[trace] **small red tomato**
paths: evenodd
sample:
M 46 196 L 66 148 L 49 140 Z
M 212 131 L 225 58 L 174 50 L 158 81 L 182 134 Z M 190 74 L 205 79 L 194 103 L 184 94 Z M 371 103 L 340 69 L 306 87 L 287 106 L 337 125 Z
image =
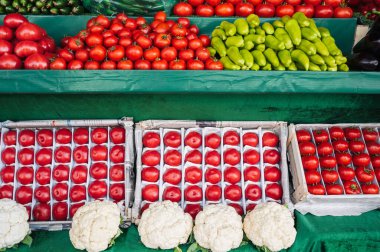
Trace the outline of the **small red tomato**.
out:
M 78 165 L 73 168 L 71 172 L 71 179 L 73 183 L 80 184 L 86 183 L 87 179 L 87 167 L 83 165 Z
M 185 145 L 190 146 L 192 148 L 199 148 L 202 144 L 202 138 L 201 134 L 195 131 L 191 131 L 193 132 L 188 133 L 185 138 Z
M 111 184 L 109 190 L 109 194 L 110 198 L 111 198 L 116 201 L 120 201 L 125 199 L 125 188 L 124 184 L 120 183 L 116 184 Z
M 55 135 L 56 141 L 56 143 L 61 144 L 70 144 L 72 139 L 72 134 L 70 130 L 65 128 L 63 128 L 58 130 L 57 130 Z
M 229 183 L 231 184 L 235 184 L 241 182 L 241 174 L 240 170 L 235 167 L 230 167 L 224 170 L 224 181 Z
M 51 164 L 52 160 L 52 150 L 47 148 L 41 148 L 36 154 L 36 163 L 39 165 L 43 166 Z
M 242 196 L 242 190 L 240 186 L 236 185 L 229 185 L 225 187 L 224 192 L 225 199 L 227 199 L 233 201 L 240 201 L 240 200 Z M 247 188 L 249 187 L 248 185 Z M 247 189 L 246 190 L 247 192 Z M 247 197 L 247 194 L 246 195 Z
M 84 186 L 79 185 L 75 185 L 71 187 L 70 192 L 70 200 L 73 202 L 78 202 L 84 200 L 86 200 L 86 187 Z
M 254 166 L 248 166 L 250 167 L 246 167 L 244 171 L 244 180 L 246 181 L 259 182 L 260 180 L 261 174 L 260 169 Z
M 258 145 L 259 141 L 259 139 L 256 133 L 250 132 L 248 132 L 243 135 L 243 145 L 247 145 L 252 147 L 256 147 Z
M 215 133 L 212 133 L 210 134 L 205 137 L 205 146 L 211 148 L 215 149 L 219 147 L 221 142 L 221 139 L 219 135 Z
M 214 168 L 210 168 L 206 170 L 205 174 L 205 178 L 206 182 L 213 183 L 211 184 L 216 184 L 220 182 L 222 177 L 221 171 L 218 169 Z
M 35 134 L 33 130 L 27 130 L 29 129 L 20 131 L 18 138 L 19 144 L 24 147 L 30 146 L 35 144 Z
M 20 184 L 25 185 L 31 184 L 33 183 L 34 171 L 32 167 L 22 167 L 17 170 L 17 176 L 16 174 L 17 180 Z
M 35 177 L 38 184 L 42 185 L 46 185 L 50 183 L 51 173 L 51 172 L 50 168 L 42 166 L 41 168 L 40 166 L 36 172 Z
M 41 129 L 43 130 L 39 130 L 37 134 L 37 140 L 38 144 L 42 147 L 48 147 L 52 146 L 53 142 L 53 132 L 51 130 L 47 129 Z
M 250 184 L 246 187 L 245 191 L 245 195 L 247 200 L 257 201 L 261 199 L 262 195 L 262 191 L 260 187 L 258 185 L 254 184 Z
M 79 208 L 85 204 L 85 202 L 82 203 L 74 204 L 73 203 L 70 207 L 70 218 L 73 218 L 76 212 Z
M 37 200 L 42 203 L 46 203 L 50 201 L 50 187 L 48 186 L 39 186 L 41 187 L 37 187 L 34 192 L 34 196 L 36 199 Z
M 196 150 L 192 150 L 187 153 L 185 157 L 185 162 L 190 162 L 196 164 L 201 164 L 202 162 L 202 154 L 199 150 L 195 149 Z
M 223 137 L 223 141 L 225 145 L 239 145 L 240 141 L 240 137 L 238 132 L 231 130 L 226 132 L 225 132 Z
M 69 167 L 66 165 L 57 165 L 53 170 L 53 177 L 57 182 L 68 181 L 69 177 Z
M 182 176 L 181 170 L 172 168 L 167 170 L 166 171 L 163 175 L 163 181 L 167 183 L 174 184 L 172 185 L 177 185 L 181 182 Z
M 107 193 L 107 185 L 105 181 L 101 181 L 95 180 L 97 181 L 94 181 L 89 185 L 88 190 L 90 196 L 95 199 L 98 199 L 106 197 Z
M 273 150 L 268 150 L 264 151 L 263 160 L 264 158 L 264 163 L 274 164 L 278 164 L 280 160 L 280 154 L 277 150 L 271 149 Z M 258 156 L 259 158 L 259 155 Z
M 175 131 L 169 131 L 171 132 L 167 132 L 164 137 L 164 143 L 166 146 L 176 148 L 180 146 L 181 144 L 181 136 L 179 132 Z
M 97 179 L 106 179 L 107 177 L 107 165 L 105 163 L 101 163 L 97 162 L 99 163 L 93 163 L 90 168 L 90 174 L 92 178 Z
M 1 170 L 0 177 L 2 182 L 5 183 L 13 183 L 14 181 L 15 167 L 13 166 L 6 166 Z
M 203 70 L 204 68 L 204 63 L 200 60 L 195 59 L 191 59 L 187 61 L 187 65 L 186 66 L 188 70 Z
M 96 128 L 92 130 L 91 134 L 91 138 L 92 142 L 96 144 L 100 144 L 107 143 L 108 139 L 108 133 L 106 128 Z
M 144 165 L 151 166 L 155 166 L 159 164 L 160 162 L 160 153 L 158 151 L 154 150 L 147 150 L 149 151 L 145 151 L 142 156 L 142 162 Z
M 380 168 L 380 156 L 373 156 L 371 159 L 372 166 L 375 168 Z
M 163 200 L 169 200 L 173 202 L 180 202 L 181 200 L 181 192 L 180 188 L 172 186 L 171 186 L 164 188 L 163 196 Z
M 206 47 L 210 46 L 211 42 L 211 40 L 209 36 L 204 34 L 203 34 L 199 36 L 199 38 L 202 42 L 203 46 Z
M 66 202 L 58 202 L 53 205 L 53 216 L 54 220 L 65 220 L 67 219 L 68 211 L 68 206 Z
M 142 141 L 144 146 L 150 148 L 155 148 L 159 146 L 160 144 L 160 137 L 159 133 L 153 132 L 148 132 L 144 134 Z
M 271 132 L 268 132 L 264 133 L 262 138 L 263 144 L 262 142 L 263 146 L 273 147 L 276 147 L 278 145 L 279 139 L 277 135 L 275 133 Z
M 265 181 L 275 182 L 279 182 L 281 179 L 281 170 L 279 168 L 272 166 L 267 166 L 269 167 L 265 167 L 264 171 L 264 175 Z
M 112 147 L 110 153 L 110 158 L 111 162 L 116 163 L 123 163 L 125 160 L 125 150 L 124 146 L 120 145 L 116 145 Z
M 221 161 L 221 157 L 219 152 L 215 150 L 210 150 L 212 151 L 207 151 L 205 155 L 205 163 L 209 165 L 215 166 L 219 166 Z
M 180 152 L 176 150 L 168 150 L 164 155 L 164 160 L 165 164 L 172 166 L 178 166 L 180 165 L 182 160 L 181 161 L 182 156 Z
M 45 203 L 39 203 L 35 205 L 33 209 L 33 216 L 34 220 L 39 221 L 49 221 L 51 218 L 51 212 L 50 205 Z
M 344 153 L 342 154 L 338 153 L 335 159 L 333 156 L 331 156 L 321 157 L 319 161 L 322 168 L 324 168 L 331 169 L 336 167 L 337 163 L 344 165 L 350 164 L 347 162 L 350 157 L 349 156 L 351 155 Z
M 200 168 L 193 166 L 186 168 L 185 173 L 185 182 L 190 182 L 188 183 L 196 184 L 202 181 L 202 170 Z
M 68 184 L 66 183 L 58 183 L 54 185 L 52 189 L 52 194 L 53 198 L 57 201 L 60 201 L 67 200 L 68 194 Z
M 19 186 L 21 187 L 17 188 L 15 195 L 15 198 L 16 202 L 17 202 L 24 205 L 32 202 L 33 192 L 33 191 L 32 187 L 28 186 Z
M 73 152 L 73 157 L 76 163 L 87 163 L 88 161 L 88 147 L 86 146 L 79 146 L 75 148 Z
M 221 199 L 222 193 L 221 187 L 217 185 L 210 185 L 206 187 L 205 193 L 205 197 L 207 201 L 219 201 Z
M 59 146 L 54 152 L 54 154 L 55 162 L 60 163 L 69 163 L 71 160 L 71 148 L 67 146 Z
M 87 128 L 76 128 L 74 132 L 74 142 L 80 145 L 87 144 L 88 144 L 89 138 L 89 133 Z
M 327 142 L 329 140 L 329 136 L 327 131 L 323 129 L 319 129 L 321 130 L 314 130 L 313 133 L 314 138 L 316 143 L 319 144 L 323 142 Z
M 317 195 L 325 195 L 326 193 L 326 191 L 323 185 L 319 184 L 317 185 L 308 185 L 307 188 L 308 186 L 308 191 L 310 194 Z

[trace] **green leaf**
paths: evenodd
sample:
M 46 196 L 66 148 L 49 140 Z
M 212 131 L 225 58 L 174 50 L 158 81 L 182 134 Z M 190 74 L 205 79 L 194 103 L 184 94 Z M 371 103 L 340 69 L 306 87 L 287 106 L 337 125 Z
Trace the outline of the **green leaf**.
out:
M 31 245 L 33 241 L 32 237 L 29 235 L 28 235 L 20 242 L 23 244 L 28 245 L 26 246 L 31 247 Z
M 204 248 L 200 246 L 199 247 L 201 251 L 202 252 L 209 252 L 209 249 Z
M 174 252 L 182 252 L 182 249 L 181 248 L 177 246 L 174 250 Z
M 245 246 L 249 244 L 249 242 L 248 241 L 244 241 L 244 240 L 240 243 L 239 247 Z
M 119 227 L 117 234 L 113 237 L 108 246 L 109 247 L 113 246 L 116 242 L 116 240 L 120 235 L 121 234 L 123 233 L 121 229 Z
M 195 242 L 191 244 L 187 250 L 187 252 L 195 252 L 199 251 L 199 247 L 197 243 Z
M 260 246 L 256 246 L 259 251 L 266 252 L 272 252 L 270 249 L 265 246 L 259 247 Z
M 195 241 L 194 234 L 193 231 L 190 235 L 188 240 L 186 244 L 193 244 Z
M 1 247 L 0 252 L 6 251 L 6 248 L 2 248 Z

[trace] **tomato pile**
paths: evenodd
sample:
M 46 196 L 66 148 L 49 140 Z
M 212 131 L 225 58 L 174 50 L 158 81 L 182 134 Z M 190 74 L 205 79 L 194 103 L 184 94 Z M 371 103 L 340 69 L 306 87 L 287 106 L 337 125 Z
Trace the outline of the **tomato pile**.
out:
M 201 0 L 187 0 L 187 1 L 177 3 L 172 10 L 175 15 L 184 17 L 193 15 L 205 17 L 215 16 L 226 17 L 237 16 L 246 17 L 251 14 L 255 14 L 261 17 L 281 17 L 286 15 L 291 16 L 296 12 L 303 12 L 307 17 L 324 18 L 350 18 L 353 16 L 353 12 L 351 8 L 344 5 L 342 0 L 259 0 Z
M 79 32 L 76 36 L 70 37 L 66 37 L 61 41 L 62 48 L 58 50 L 58 57 L 54 59 L 50 65 L 50 69 L 64 69 L 77 70 L 84 69 L 93 70 L 97 69 L 110 70 L 116 69 L 127 70 L 135 69 L 140 70 L 147 70 L 151 69 L 156 70 L 201 70 L 205 69 L 212 70 L 222 70 L 223 66 L 220 62 L 211 58 L 209 52 L 206 47 L 210 45 L 210 38 L 206 35 L 199 35 L 199 30 L 197 26 L 190 23 L 189 19 L 185 18 L 180 18 L 176 21 L 172 20 L 167 20 L 165 12 L 159 12 L 154 16 L 154 20 L 150 25 L 143 17 L 131 18 L 122 13 L 117 15 L 113 20 L 105 16 L 101 15 L 88 20 L 86 29 Z
M 192 128 L 190 129 L 172 129 L 150 130 L 144 131 L 142 140 L 143 146 L 141 159 L 142 167 L 141 171 L 142 191 L 142 212 L 146 209 L 151 202 L 166 200 L 177 202 L 190 214 L 195 217 L 205 204 L 222 202 L 234 207 L 238 213 L 242 215 L 255 207 L 257 203 L 270 200 L 281 202 L 283 192 L 280 184 L 281 176 L 280 164 L 281 156 L 279 149 L 279 137 L 273 131 L 265 130 L 260 134 L 258 130 L 242 130 L 235 128 Z
M 337 126 L 331 126 L 333 127 L 314 130 L 301 129 L 296 132 L 299 146 L 299 150 L 302 157 L 302 163 L 305 173 L 305 177 L 309 193 L 316 195 L 367 194 L 379 194 L 379 189 L 378 182 L 380 178 L 380 146 L 378 133 L 376 129 L 368 128 L 350 127 L 344 128 Z
M 0 198 L 13 198 L 19 203 L 25 205 L 29 213 L 32 211 L 31 219 L 35 221 L 64 220 L 71 219 L 78 208 L 88 201 L 96 199 L 109 199 L 117 202 L 124 201 L 125 195 L 124 163 L 125 159 L 125 129 L 121 127 L 108 128 L 104 127 L 95 128 L 79 127 L 80 128 L 34 129 L 13 129 L 2 132 L 3 147 L 1 154 L 2 169 L 0 175 Z
M 48 69 L 49 65 L 48 55 L 52 54 L 55 50 L 55 42 L 52 38 L 48 36 L 45 30 L 37 25 L 29 22 L 25 17 L 17 13 L 5 15 L 4 21 L 4 25 L 0 27 L 0 69 L 19 69 L 23 68 L 28 69 Z
M 347 3 L 355 12 L 359 12 L 361 15 L 366 17 L 371 20 L 375 20 L 379 15 L 380 9 L 380 1 L 378 0 L 348 0 Z

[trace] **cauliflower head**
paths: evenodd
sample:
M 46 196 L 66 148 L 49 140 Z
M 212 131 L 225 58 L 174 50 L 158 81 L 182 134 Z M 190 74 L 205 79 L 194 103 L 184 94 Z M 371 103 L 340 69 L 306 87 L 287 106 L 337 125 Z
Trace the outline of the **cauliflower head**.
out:
M 0 250 L 13 247 L 24 240 L 24 238 L 30 234 L 30 230 L 28 222 L 28 214 L 26 208 L 12 200 L 8 199 L 1 199 L 0 202 Z
M 138 226 L 138 231 L 142 242 L 146 247 L 156 249 L 158 248 L 163 249 L 171 249 L 176 247 L 180 244 L 185 244 L 192 231 L 193 223 L 192 217 L 187 213 L 185 213 L 179 205 L 170 201 L 164 201 L 162 202 L 157 202 L 150 205 L 149 208 L 144 211 Z
M 238 215 L 234 208 L 230 206 L 220 205 L 207 205 L 197 216 L 195 220 L 194 233 L 195 239 L 199 245 L 205 248 L 210 249 L 214 252 L 224 252 L 239 247 L 243 238 L 243 230 L 242 219 L 240 215 Z
M 289 210 L 284 206 L 274 202 L 268 202 L 257 205 L 254 210 L 247 214 L 244 220 L 244 230 L 247 236 L 255 245 L 260 247 L 264 246 L 273 251 L 277 251 L 288 248 L 294 243 L 297 231 L 294 227 L 294 221 Z
M 73 218 L 72 227 L 69 232 L 70 239 L 74 247 L 81 250 L 85 249 L 91 252 L 102 251 L 106 249 L 114 238 L 120 235 L 121 231 L 119 228 L 121 217 L 121 212 L 116 203 L 108 201 L 94 201 L 83 206 L 78 209 Z

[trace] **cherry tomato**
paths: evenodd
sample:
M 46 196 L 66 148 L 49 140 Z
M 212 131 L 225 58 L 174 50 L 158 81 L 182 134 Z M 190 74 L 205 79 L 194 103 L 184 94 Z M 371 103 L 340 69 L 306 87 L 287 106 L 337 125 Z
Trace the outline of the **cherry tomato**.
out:
M 36 199 L 37 200 L 42 203 L 46 203 L 50 201 L 50 190 L 49 186 L 39 186 L 41 187 L 37 187 L 34 192 L 34 196 Z
M 33 192 L 33 191 L 32 187 L 28 186 L 20 186 L 16 191 L 15 198 L 16 202 L 17 202 L 24 205 L 32 202 Z
M 50 168 L 42 166 L 41 168 L 40 166 L 36 172 L 35 177 L 37 182 L 41 185 L 45 185 L 50 183 L 51 172 Z M 4 182 L 4 178 L 3 176 L 3 180 Z M 6 166 L 4 169 L 7 168 Z
M 164 143 L 166 146 L 176 148 L 180 146 L 181 144 L 181 136 L 179 132 L 175 131 L 169 131 L 171 132 L 167 132 L 164 137 Z
M 151 166 L 155 166 L 159 164 L 160 162 L 160 153 L 158 151 L 154 150 L 147 150 L 149 151 L 145 151 L 142 156 L 142 162 L 144 165 Z
M 17 176 L 16 174 L 17 180 L 20 184 L 25 185 L 32 184 L 33 182 L 34 175 L 34 171 L 32 167 L 22 167 L 17 170 Z
M 54 220 L 65 220 L 67 219 L 68 211 L 68 206 L 66 202 L 58 202 L 53 205 L 53 216 Z
M 205 157 L 205 163 L 209 165 L 215 166 L 219 166 L 221 161 L 221 157 L 219 152 L 215 150 L 210 151 L 206 152 Z
M 235 184 L 240 182 L 241 180 L 241 174 L 240 170 L 235 167 L 229 167 L 224 170 L 224 181 L 229 183 L 231 184 Z
M 201 182 L 202 178 L 202 170 L 200 168 L 193 166 L 186 168 L 185 173 L 185 182 L 190 182 L 188 183 L 196 184 L 200 182 Z
M 220 145 L 221 141 L 221 139 L 219 135 L 215 133 L 212 133 L 210 134 L 205 137 L 205 143 L 206 147 L 213 148 L 213 149 L 217 149 Z
M 150 148 L 155 148 L 159 146 L 160 144 L 160 137 L 159 133 L 153 132 L 148 132 L 144 134 L 142 141 L 144 146 Z
M 244 171 L 244 177 L 245 181 L 259 182 L 260 180 L 261 174 L 260 169 L 254 166 L 249 166 L 251 167 L 246 167 Z
M 225 199 L 227 199 L 233 201 L 240 201 L 240 200 L 242 196 L 242 190 L 240 186 L 238 185 L 227 185 L 224 190 L 224 195 Z M 247 190 L 249 187 L 248 185 L 246 191 L 247 193 Z M 248 197 L 246 192 L 246 194 L 247 199 Z
M 276 150 L 272 149 L 274 150 L 268 150 L 264 151 L 263 160 L 264 158 L 264 163 L 274 164 L 278 164 L 280 160 L 280 153 Z M 258 159 L 256 163 L 259 161 L 259 155 L 257 152 L 257 155 Z
M 54 185 L 52 189 L 52 194 L 53 198 L 57 201 L 62 201 L 67 199 L 68 195 L 68 184 L 66 183 L 58 183 Z
M 73 157 L 76 163 L 87 163 L 88 161 L 88 147 L 86 146 L 79 146 L 75 148 L 73 152 Z
M 69 177 L 69 167 L 66 165 L 57 165 L 53 170 L 53 177 L 57 182 L 68 181 Z
M 248 132 L 243 135 L 243 145 L 247 145 L 252 147 L 256 147 L 259 141 L 257 134 L 252 132 Z
M 337 159 L 336 158 L 332 156 L 321 157 L 319 161 L 322 168 L 326 168 L 328 169 L 335 168 L 337 164 L 337 160 L 338 159 L 341 164 L 342 164 L 346 161 L 348 157 L 344 156 L 342 156 L 342 158 L 337 155 Z
M 326 190 L 328 195 L 339 195 L 343 194 L 343 190 L 342 186 L 337 184 L 332 184 L 334 185 L 326 185 Z
M 55 135 L 56 141 L 59 144 L 70 144 L 72 139 L 72 134 L 70 130 L 65 128 L 64 128 L 57 130 Z
M 192 150 L 187 153 L 185 157 L 185 162 L 190 162 L 196 164 L 201 164 L 202 162 L 202 154 L 199 150 L 195 149 L 196 150 Z
M 317 185 L 308 185 L 308 191 L 310 194 L 319 195 L 325 195 L 326 193 L 326 191 L 324 187 L 322 186 L 324 185 L 319 184 Z
M 311 137 L 310 133 L 306 130 L 297 130 L 296 134 L 297 138 L 297 140 L 299 143 L 302 142 L 309 142 L 311 141 Z
M 202 199 L 202 190 L 199 186 L 193 185 L 188 185 L 184 192 L 185 197 L 184 195 L 186 201 L 195 202 L 201 201 Z
M 214 168 L 210 168 L 206 170 L 205 174 L 205 178 L 206 182 L 213 183 L 211 184 L 216 184 L 220 182 L 222 177 L 221 171 L 218 169 Z
M 33 216 L 34 220 L 39 221 L 49 221 L 51 217 L 51 212 L 50 205 L 45 203 L 39 203 L 35 205 L 33 209 Z
M 78 202 L 86 199 L 86 188 L 85 186 L 77 185 L 73 185 L 70 190 L 70 200 L 73 202 Z

